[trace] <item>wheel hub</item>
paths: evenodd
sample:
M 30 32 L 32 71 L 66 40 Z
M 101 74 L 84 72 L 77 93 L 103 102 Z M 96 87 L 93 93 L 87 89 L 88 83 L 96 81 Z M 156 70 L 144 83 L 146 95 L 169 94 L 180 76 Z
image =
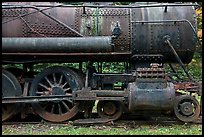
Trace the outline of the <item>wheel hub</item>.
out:
M 182 107 L 180 109 L 183 114 L 187 116 L 189 116 L 193 114 L 193 107 L 191 103 L 189 102 L 185 102 L 180 105 Z
M 65 94 L 64 90 L 60 87 L 53 87 L 51 91 L 51 94 L 54 95 L 65 95 Z M 59 103 L 60 101 L 61 100 L 57 100 L 55 101 L 51 101 L 55 103 Z
M 58 87 L 53 87 L 52 90 L 52 95 L 65 95 L 64 90 L 62 88 Z
M 114 119 L 112 120 L 116 120 L 122 115 L 122 111 L 123 112 L 121 103 L 118 101 L 99 101 L 97 105 L 97 113 L 98 113 L 100 117 L 105 118 Z
M 104 113 L 108 115 L 113 115 L 116 111 L 116 106 L 111 102 L 109 102 L 105 104 L 104 107 Z

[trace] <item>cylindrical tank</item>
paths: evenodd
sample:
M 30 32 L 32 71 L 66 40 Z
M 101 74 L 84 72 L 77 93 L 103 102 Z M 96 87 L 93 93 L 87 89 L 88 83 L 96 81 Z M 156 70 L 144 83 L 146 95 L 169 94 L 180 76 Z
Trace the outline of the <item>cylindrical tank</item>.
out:
M 136 8 L 131 9 L 131 22 L 132 28 L 131 30 L 132 34 L 131 47 L 133 55 L 136 54 L 162 54 L 164 57 L 164 62 L 177 62 L 170 48 L 164 44 L 163 37 L 167 35 L 171 37 L 171 42 L 176 51 L 183 62 L 188 63 L 190 62 L 193 56 L 196 46 L 196 39 L 192 28 L 189 23 L 191 23 L 195 28 L 196 26 L 195 10 L 193 6 L 165 6 L 161 7 Z M 163 5 L 168 5 L 167 3 Z M 135 4 L 138 5 L 140 4 Z
M 175 96 L 175 92 L 174 85 L 171 83 L 165 83 L 167 82 L 162 83 L 161 81 L 155 82 L 146 82 L 148 81 L 140 83 L 132 82 L 134 83 L 129 83 L 128 87 L 129 91 L 129 98 L 128 102 L 129 106 L 128 107 L 130 111 L 141 110 L 172 110 L 173 108 L 173 104 Z

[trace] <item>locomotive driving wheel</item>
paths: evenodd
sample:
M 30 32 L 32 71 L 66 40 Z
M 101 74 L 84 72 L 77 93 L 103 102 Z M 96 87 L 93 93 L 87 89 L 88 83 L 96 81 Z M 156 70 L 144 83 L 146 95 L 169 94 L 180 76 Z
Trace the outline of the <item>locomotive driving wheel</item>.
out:
M 38 75 L 36 77 L 32 83 L 30 93 L 30 95 L 35 96 L 42 96 L 63 95 L 71 95 L 69 96 L 71 97 L 66 100 L 50 101 L 45 101 L 37 103 L 32 103 L 32 106 L 35 112 L 40 115 L 40 116 L 46 120 L 53 122 L 60 122 L 68 120 L 75 116 L 78 112 L 79 110 L 78 103 L 74 103 L 72 99 L 72 92 L 78 89 L 82 88 L 83 84 L 81 79 L 75 72 L 68 68 L 60 67 L 51 67 L 49 68 L 48 68 L 43 71 Z
M 200 113 L 200 107 L 198 101 L 193 97 L 189 95 L 182 95 L 177 97 L 176 97 L 174 106 L 174 110 L 175 114 L 179 120 L 180 120 L 184 122 L 192 122 L 198 118 Z
M 21 96 L 22 94 L 22 92 L 20 84 L 14 75 L 8 71 L 4 70 L 2 70 L 2 98 L 5 97 L 14 97 Z M 18 113 L 20 111 L 19 107 L 20 109 L 20 103 L 10 103 L 8 104 L 2 104 L 2 121 L 4 121 L 10 118 L 14 115 Z
M 102 118 L 107 118 L 111 119 L 116 120 L 121 116 L 123 111 L 122 110 L 122 106 L 120 102 L 118 101 L 99 101 L 97 105 L 97 111 L 98 115 Z

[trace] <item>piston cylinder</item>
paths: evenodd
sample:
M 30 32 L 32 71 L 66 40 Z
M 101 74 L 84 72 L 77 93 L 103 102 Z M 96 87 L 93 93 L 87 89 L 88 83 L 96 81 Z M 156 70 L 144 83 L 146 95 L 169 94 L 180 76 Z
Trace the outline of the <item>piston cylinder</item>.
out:
M 149 82 L 145 83 L 140 83 L 132 82 L 134 83 L 130 83 L 128 89 L 129 87 L 129 111 L 144 110 L 172 110 L 173 108 L 173 101 L 175 96 L 175 92 L 174 88 L 173 83 L 167 83 L 155 82 L 150 84 Z

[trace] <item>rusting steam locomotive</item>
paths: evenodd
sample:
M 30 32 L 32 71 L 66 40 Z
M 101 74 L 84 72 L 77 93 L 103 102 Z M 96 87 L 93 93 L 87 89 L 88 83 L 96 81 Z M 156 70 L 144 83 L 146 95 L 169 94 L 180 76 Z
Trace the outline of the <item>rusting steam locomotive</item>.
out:
M 187 122 L 191 122 L 197 119 L 201 113 L 201 101 L 195 98 L 202 98 L 201 82 L 195 81 L 188 72 L 184 64 L 190 63 L 196 49 L 197 38 L 196 31 L 196 23 L 195 8 L 196 4 L 192 3 L 136 3 L 129 5 L 118 6 L 105 4 L 96 4 L 86 3 L 82 5 L 65 5 L 58 3 L 12 2 L 10 3 L 2 3 L 2 121 L 7 120 L 16 114 L 21 113 L 22 118 L 31 111 L 36 114 L 40 115 L 43 119 L 54 122 L 59 122 L 69 120 L 75 116 L 80 112 L 87 118 L 91 117 L 93 107 L 97 102 L 97 112 L 100 117 L 115 120 L 119 119 L 122 114 L 129 113 L 143 114 L 145 112 L 160 112 L 166 114 L 172 114 L 182 121 Z M 38 63 L 78 63 L 78 68 L 59 66 L 48 67 L 40 72 L 35 72 L 33 66 Z M 123 72 L 117 73 L 103 71 L 103 62 L 119 62 L 124 64 L 124 68 Z M 180 64 L 188 79 L 184 80 L 178 76 L 172 64 Z M 170 74 L 165 72 L 164 64 L 169 64 L 173 73 Z M 12 66 L 12 64 L 22 64 L 22 68 L 7 66 Z M 87 68 L 83 70 L 84 62 Z M 122 83 L 117 87 L 116 83 Z M 173 77 L 177 77 L 176 81 Z

